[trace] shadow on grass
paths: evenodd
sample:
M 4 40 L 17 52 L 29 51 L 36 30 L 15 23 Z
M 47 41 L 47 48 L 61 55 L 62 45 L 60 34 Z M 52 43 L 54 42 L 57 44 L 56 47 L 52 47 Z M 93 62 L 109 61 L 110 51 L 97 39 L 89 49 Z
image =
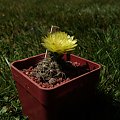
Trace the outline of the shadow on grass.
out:
M 104 95 L 106 94 L 100 93 L 98 94 L 97 94 L 95 98 L 85 100 L 81 102 L 78 103 L 80 104 L 76 104 L 72 105 L 73 104 L 67 104 L 65 108 L 63 107 L 59 113 L 60 115 L 59 120 L 64 120 L 62 119 L 67 120 L 100 120 L 104 119 L 109 120 L 120 120 L 120 105 L 119 101 L 118 103 L 114 101 L 113 103 L 113 99 L 109 96 Z

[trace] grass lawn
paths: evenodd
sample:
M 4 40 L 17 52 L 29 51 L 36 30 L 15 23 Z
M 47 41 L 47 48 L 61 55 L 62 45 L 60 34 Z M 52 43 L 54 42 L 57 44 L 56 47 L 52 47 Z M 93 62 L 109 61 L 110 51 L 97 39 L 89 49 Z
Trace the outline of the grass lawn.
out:
M 61 31 L 64 31 L 78 39 L 78 46 L 74 52 L 75 54 L 88 59 L 96 62 L 102 65 L 100 80 L 99 84 L 97 88 L 100 95 L 98 98 L 101 96 L 106 96 L 99 99 L 99 101 L 107 101 L 102 105 L 107 107 L 108 102 L 114 109 L 112 116 L 112 120 L 120 120 L 120 0 L 0 0 L 0 120 L 25 120 L 25 117 L 23 117 L 20 104 L 14 82 L 12 78 L 9 66 L 9 62 L 35 55 L 46 51 L 41 45 L 41 37 L 46 35 L 49 32 L 51 25 L 55 25 L 59 26 Z M 106 107 L 106 109 L 109 115 L 109 111 Z

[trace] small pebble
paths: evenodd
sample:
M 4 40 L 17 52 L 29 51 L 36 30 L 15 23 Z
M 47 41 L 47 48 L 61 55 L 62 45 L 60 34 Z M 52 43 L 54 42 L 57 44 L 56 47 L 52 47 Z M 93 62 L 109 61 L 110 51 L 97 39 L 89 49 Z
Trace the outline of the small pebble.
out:
M 50 78 L 49 82 L 48 80 L 49 84 L 55 84 L 56 83 L 56 79 L 54 78 Z

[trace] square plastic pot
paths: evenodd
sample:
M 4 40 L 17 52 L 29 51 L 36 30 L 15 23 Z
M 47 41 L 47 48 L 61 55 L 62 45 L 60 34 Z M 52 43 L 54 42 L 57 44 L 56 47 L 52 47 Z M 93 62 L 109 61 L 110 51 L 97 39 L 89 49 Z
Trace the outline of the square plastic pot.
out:
M 99 80 L 100 69 L 101 67 L 99 64 L 74 55 L 72 53 L 70 56 L 70 61 L 74 62 L 78 62 L 81 65 L 87 64 L 90 70 L 90 72 L 88 72 L 79 76 L 77 76 L 69 81 L 58 86 L 53 88 L 44 88 L 40 87 L 37 83 L 32 80 L 22 72 L 23 69 L 27 69 L 31 66 L 35 66 L 38 62 L 44 58 L 44 54 L 40 54 L 32 57 L 20 60 L 14 61 L 16 62 L 11 63 L 11 70 L 14 81 L 15 79 L 16 89 L 17 87 L 19 97 L 22 107 L 23 115 L 28 116 L 29 120 L 56 120 L 65 119 L 67 113 L 69 117 L 69 112 L 67 111 L 72 111 L 77 112 L 76 106 L 77 108 L 78 104 L 85 100 L 89 100 L 90 98 L 94 96 L 96 86 Z M 66 61 L 66 55 L 65 53 L 64 58 Z

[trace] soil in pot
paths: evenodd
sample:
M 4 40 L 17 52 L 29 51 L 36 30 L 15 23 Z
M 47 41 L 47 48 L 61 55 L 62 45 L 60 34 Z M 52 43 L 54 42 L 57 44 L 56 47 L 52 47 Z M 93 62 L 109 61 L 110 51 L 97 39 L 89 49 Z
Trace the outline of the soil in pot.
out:
M 68 81 L 75 77 L 79 76 L 85 73 L 90 71 L 89 64 L 88 66 L 86 62 L 86 64 L 81 66 L 81 64 L 77 62 L 66 61 L 62 59 L 58 61 L 55 60 L 50 57 L 46 57 L 48 58 L 44 58 L 42 61 L 38 62 L 38 64 L 34 66 L 31 66 L 27 69 L 23 69 L 22 72 L 28 76 L 34 81 L 40 85 L 41 87 L 46 88 L 52 88 Z

